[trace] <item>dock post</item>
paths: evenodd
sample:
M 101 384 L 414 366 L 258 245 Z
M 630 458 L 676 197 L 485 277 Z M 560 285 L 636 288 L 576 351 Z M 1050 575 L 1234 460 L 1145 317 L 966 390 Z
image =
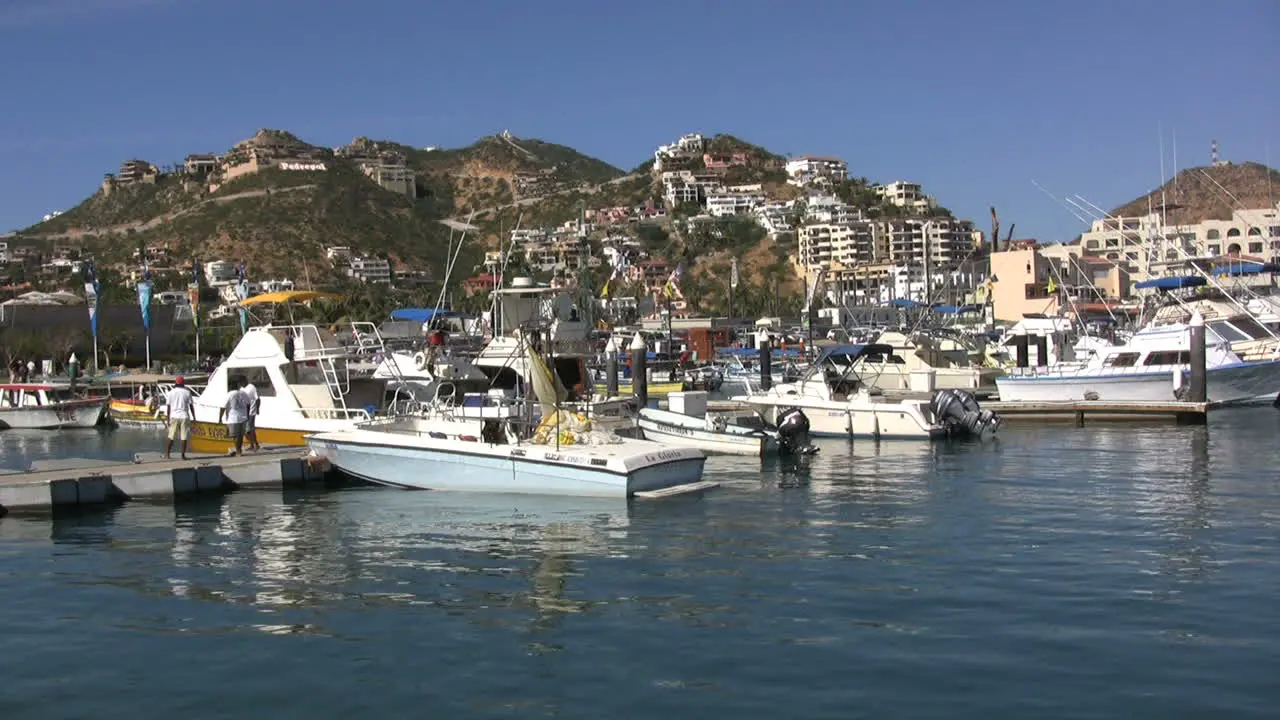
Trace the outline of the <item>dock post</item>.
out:
M 1048 358 L 1048 336 L 1044 335 L 1036 335 L 1035 340 L 1037 352 L 1036 367 L 1046 367 L 1049 365 Z
M 1194 312 L 1189 323 L 1190 341 L 1190 358 L 1189 401 L 1196 403 L 1207 403 L 1207 393 L 1206 330 L 1204 320 L 1200 313 Z
M 619 347 L 615 336 L 611 335 L 606 347 L 606 397 L 610 398 L 614 398 L 618 396 L 618 363 Z
M 647 357 L 648 349 L 642 334 L 637 331 L 630 345 L 632 380 L 632 388 L 640 409 L 648 407 L 647 368 Z
M 1029 336 L 1024 333 L 1014 335 L 1014 341 L 1016 357 L 1016 366 L 1019 368 L 1027 368 L 1029 365 Z
M 757 333 L 757 344 L 759 355 L 759 363 L 761 390 L 770 390 L 772 382 L 771 354 L 772 350 L 770 337 L 766 330 L 762 329 Z

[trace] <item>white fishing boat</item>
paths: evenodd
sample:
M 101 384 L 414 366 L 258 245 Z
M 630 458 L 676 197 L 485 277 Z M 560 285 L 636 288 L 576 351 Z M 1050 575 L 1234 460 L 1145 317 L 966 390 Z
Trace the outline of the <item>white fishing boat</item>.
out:
M 981 410 L 971 394 L 955 390 L 940 390 L 929 400 L 906 399 L 894 400 L 887 398 L 870 383 L 857 376 L 864 359 L 871 355 L 886 355 L 893 351 L 892 346 L 871 344 L 842 344 L 828 347 L 799 381 L 775 385 L 769 389 L 733 398 L 753 408 L 769 422 L 777 424 L 779 417 L 791 408 L 799 408 L 809 417 L 812 435 L 842 437 L 930 439 L 959 434 L 980 436 L 996 430 L 1000 421 L 988 411 Z
M 642 440 L 625 440 L 610 433 L 592 432 L 583 417 L 559 412 L 544 419 L 532 437 L 523 440 L 517 430 L 521 404 L 487 394 L 483 406 L 438 404 L 417 415 L 375 420 L 345 431 L 314 434 L 306 439 L 308 446 L 343 472 L 380 484 L 415 489 L 508 493 L 630 497 L 636 493 L 700 487 L 706 455 L 697 449 L 666 446 Z
M 707 393 L 703 391 L 674 392 L 668 396 L 669 410 L 645 408 L 638 412 L 637 424 L 646 439 L 670 445 L 696 448 L 712 453 L 761 456 L 778 450 L 778 432 L 761 427 L 748 427 L 734 423 L 728 415 L 707 412 Z
M 1001 401 L 1026 402 L 1064 402 L 1086 400 L 1117 402 L 1170 402 L 1181 398 L 1190 370 L 1190 324 L 1170 323 L 1140 330 L 1124 345 L 1101 348 L 1082 366 L 1018 369 L 996 380 Z M 1280 360 L 1245 361 L 1231 349 L 1231 341 L 1213 329 L 1206 328 L 1206 363 L 1207 399 L 1210 403 L 1222 405 L 1270 401 L 1280 393 Z M 1204 321 L 1196 315 L 1191 323 Z
M 86 396 L 73 390 L 70 386 L 26 383 L 0 384 L 0 429 L 42 429 L 87 428 L 96 426 L 101 420 L 109 399 L 105 396 Z

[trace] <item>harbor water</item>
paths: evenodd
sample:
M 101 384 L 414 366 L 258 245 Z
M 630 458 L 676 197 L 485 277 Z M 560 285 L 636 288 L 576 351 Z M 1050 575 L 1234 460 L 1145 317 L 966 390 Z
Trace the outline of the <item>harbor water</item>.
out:
M 137 503 L 65 516 L 0 518 L 0 703 L 5 718 L 490 717 L 652 718 L 665 716 L 754 718 L 957 717 L 1272 717 L 1280 700 L 1280 472 L 1280 412 L 1268 407 L 1216 413 L 1208 426 L 1009 424 L 992 442 L 923 444 L 826 441 L 806 464 L 713 457 L 706 475 L 723 486 L 702 496 L 636 503 L 402 491 L 372 487 L 284 492 L 249 491 L 195 502 Z M 14 469 L 34 458 L 95 455 L 117 459 L 161 446 L 154 434 L 125 432 L 0 433 L 0 465 Z

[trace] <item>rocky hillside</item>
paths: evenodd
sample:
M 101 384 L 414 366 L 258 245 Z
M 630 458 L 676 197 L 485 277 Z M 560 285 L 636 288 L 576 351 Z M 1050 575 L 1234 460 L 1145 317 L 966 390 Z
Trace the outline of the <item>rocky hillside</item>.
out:
M 1256 209 L 1274 206 L 1280 195 L 1280 172 L 1255 162 L 1246 162 L 1185 169 L 1163 186 L 1111 211 L 1115 215 L 1126 217 L 1145 215 L 1152 209 L 1159 213 L 1163 200 L 1170 224 L 1191 224 L 1210 219 L 1230 220 L 1234 209 Z
M 601 183 L 624 177 L 624 171 L 564 146 L 505 134 L 483 138 L 468 147 L 448 150 L 420 149 L 400 143 L 359 138 L 344 148 L 333 149 L 312 145 L 283 130 L 262 130 L 222 154 L 238 163 L 260 158 L 263 169 L 236 175 L 223 164 L 211 171 L 188 173 L 179 167 L 167 173 L 139 160 L 146 179 L 125 181 L 124 176 L 100 187 L 77 206 L 49 220 L 20 231 L 11 243 L 78 247 L 104 265 L 127 264 L 138 244 L 166 247 L 175 264 L 217 258 L 244 260 L 253 265 L 255 277 L 338 278 L 324 260 L 326 246 L 350 246 L 355 253 L 387 257 L 396 266 L 440 276 L 451 229 L 440 221 L 512 202 L 532 204 L 564 194 L 591 192 Z M 380 160 L 412 169 L 417 177 L 415 194 L 386 188 L 371 178 L 368 168 Z M 470 245 L 459 260 L 474 265 L 482 251 L 479 242 Z

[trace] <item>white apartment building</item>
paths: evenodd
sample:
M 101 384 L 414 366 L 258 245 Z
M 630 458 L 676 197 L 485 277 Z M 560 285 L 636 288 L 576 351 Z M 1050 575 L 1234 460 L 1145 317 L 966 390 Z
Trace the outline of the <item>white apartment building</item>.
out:
M 787 161 L 785 169 L 790 184 L 803 187 L 815 184 L 841 182 L 847 179 L 848 173 L 847 163 L 839 158 L 807 155 Z
M 660 146 L 655 150 L 654 159 L 654 172 L 662 173 L 664 161 L 669 158 L 682 157 L 692 157 L 702 153 L 706 145 L 704 137 L 698 133 L 683 134 L 675 143 Z
M 270 280 L 262 281 L 261 288 L 264 293 L 282 292 L 295 290 L 296 286 L 292 280 L 286 279 Z
M 889 261 L 890 251 L 887 235 L 880 224 L 875 222 L 862 221 L 849 223 L 809 223 L 800 227 L 798 233 L 799 254 L 798 265 L 807 268 L 821 267 L 827 269 Z
M 8 247 L 7 242 L 0 242 L 0 264 L 7 264 L 9 260 Z
M 872 186 L 872 190 L 883 200 L 898 207 L 904 208 L 918 214 L 926 214 L 936 207 L 936 201 L 931 197 L 924 194 L 921 184 L 900 180 L 888 184 Z
M 1206 258 L 1237 256 L 1268 262 L 1280 263 L 1280 204 L 1272 208 L 1234 211 L 1230 220 L 1213 219 L 1190 225 L 1164 226 L 1158 213 L 1134 217 L 1106 218 L 1094 221 L 1089 231 L 1082 234 L 1080 244 L 1084 255 L 1104 258 L 1128 271 L 1132 282 L 1138 282 L 1163 273 L 1164 267 L 1180 264 L 1191 257 Z
M 971 255 L 982 234 L 974 229 L 973 222 L 946 218 L 889 218 L 880 221 L 890 237 L 891 256 L 894 262 L 909 264 L 922 264 L 928 261 L 932 266 L 956 262 Z
M 664 199 L 667 203 L 669 208 L 673 208 L 683 203 L 697 203 L 701 204 L 710 192 L 721 189 L 719 176 L 711 175 L 697 175 L 690 170 L 662 172 L 661 176 L 664 190 Z
M 210 286 L 229 285 L 234 283 L 236 279 L 236 263 L 222 260 L 205 263 L 204 268 L 204 273 L 206 281 Z
M 789 233 L 794 231 L 793 214 L 795 205 L 794 201 L 768 203 L 757 206 L 753 212 L 757 222 L 771 235 L 775 236 L 782 233 Z
M 361 257 L 351 259 L 347 272 L 348 276 L 366 283 L 376 283 L 391 284 L 391 269 L 388 261 L 380 258 Z
M 708 213 L 715 217 L 724 217 L 736 215 L 746 215 L 751 213 L 754 208 L 764 203 L 765 199 L 763 195 L 758 193 L 711 193 L 706 196 L 705 206 Z
M 866 219 L 862 210 L 854 206 L 845 203 L 835 196 L 829 195 L 815 195 L 809 197 L 805 202 L 805 221 L 820 223 L 845 223 L 858 222 Z

